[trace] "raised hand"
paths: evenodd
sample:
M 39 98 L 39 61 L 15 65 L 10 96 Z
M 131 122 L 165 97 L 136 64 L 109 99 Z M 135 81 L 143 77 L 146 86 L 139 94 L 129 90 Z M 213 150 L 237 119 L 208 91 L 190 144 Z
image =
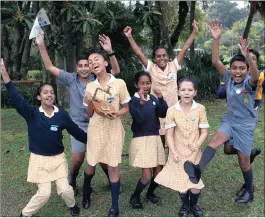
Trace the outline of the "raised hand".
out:
M 218 40 L 216 39 L 220 39 L 221 34 L 222 30 L 222 24 L 220 24 L 217 22 L 213 22 L 212 24 L 207 26 L 208 30 L 211 32 L 213 39 Z
M 103 34 L 104 35 L 99 35 L 99 42 L 103 49 L 109 54 L 111 54 L 113 52 L 110 38 L 107 36 Z
M 44 45 L 44 32 L 42 31 L 43 32 L 39 32 L 39 34 L 36 38 L 36 43 L 39 47 L 40 46 Z
M 240 50 L 242 55 L 248 60 L 250 55 L 247 42 L 245 38 L 244 40 L 243 37 L 240 37 L 240 44 L 238 44 L 238 46 Z
M 127 38 L 133 36 L 131 35 L 132 31 L 132 28 L 128 26 L 126 27 L 125 27 L 123 31 L 124 33 Z
M 0 68 L 0 72 L 2 76 L 4 82 L 6 83 L 10 81 L 10 78 L 5 66 L 3 59 L 1 58 Z
M 193 28 L 193 32 L 197 32 L 198 30 L 198 22 L 195 20 L 194 19 L 192 24 Z

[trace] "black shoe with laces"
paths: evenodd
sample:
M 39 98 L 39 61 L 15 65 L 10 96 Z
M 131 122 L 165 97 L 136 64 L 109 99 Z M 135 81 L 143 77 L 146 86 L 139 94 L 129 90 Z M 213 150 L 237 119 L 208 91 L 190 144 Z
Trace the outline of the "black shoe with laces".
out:
M 188 175 L 191 182 L 195 184 L 199 184 L 198 183 L 201 177 L 201 171 L 199 165 L 196 165 L 194 164 L 190 161 L 185 161 L 184 165 L 184 169 L 185 171 Z
M 190 207 L 186 205 L 182 204 L 182 205 L 179 211 L 179 217 L 187 217 L 189 215 Z
M 240 188 L 241 189 L 237 191 L 236 195 L 237 197 L 241 195 L 245 192 L 245 184 L 242 184 L 244 185 Z M 254 186 L 253 184 L 252 191 L 254 194 Z
M 74 205 L 74 206 L 70 208 L 71 215 L 74 216 L 79 216 L 80 212 L 80 210 L 78 206 L 76 205 Z
M 203 212 L 202 211 L 197 204 L 192 207 L 191 208 L 192 214 L 193 212 L 194 217 L 203 217 Z
M 108 217 L 118 217 L 119 215 L 119 210 L 111 209 L 110 208 L 108 215 Z
M 132 205 L 133 209 L 143 209 L 143 205 L 140 199 L 136 197 L 135 197 L 132 195 L 130 199 L 130 204 Z
M 253 201 L 254 197 L 253 193 L 248 192 L 250 191 L 245 190 L 244 193 L 243 193 L 235 199 L 235 203 L 239 205 L 242 205 L 251 203 Z

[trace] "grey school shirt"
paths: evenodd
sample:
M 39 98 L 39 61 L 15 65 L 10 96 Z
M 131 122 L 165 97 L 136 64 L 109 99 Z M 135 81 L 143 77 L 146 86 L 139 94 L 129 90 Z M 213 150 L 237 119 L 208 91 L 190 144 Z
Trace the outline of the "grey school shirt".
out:
M 231 76 L 231 72 L 227 70 L 225 75 L 223 78 L 223 80 L 227 87 L 226 91 L 227 99 L 227 105 L 228 113 L 227 115 L 231 120 L 239 122 L 241 121 L 246 122 L 246 121 L 251 122 L 255 122 L 256 118 L 257 118 L 257 114 L 253 107 L 256 91 L 256 87 L 252 87 L 249 83 L 250 76 L 248 74 L 245 78 L 243 82 L 239 84 L 235 84 Z
M 70 103 L 70 115 L 73 121 L 74 121 L 78 124 L 84 126 L 88 125 L 89 119 L 88 114 L 87 116 L 86 108 L 83 104 L 83 100 L 85 93 L 86 87 L 79 78 L 78 74 L 77 73 L 73 73 L 65 72 L 64 70 L 60 70 L 58 78 L 58 81 L 61 82 L 67 86 L 69 95 Z M 94 74 L 90 74 L 90 76 L 88 80 L 88 82 L 96 80 Z

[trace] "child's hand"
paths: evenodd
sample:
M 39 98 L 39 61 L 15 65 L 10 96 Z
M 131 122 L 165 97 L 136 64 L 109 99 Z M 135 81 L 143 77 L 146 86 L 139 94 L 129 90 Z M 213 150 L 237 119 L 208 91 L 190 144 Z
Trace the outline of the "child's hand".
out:
M 105 112 L 105 117 L 112 120 L 116 118 L 118 116 L 118 112 L 107 112 L 106 114 Z
M 38 46 L 43 46 L 44 44 L 44 33 L 43 32 L 39 32 L 39 34 L 36 38 L 36 42 Z
M 111 54 L 113 52 L 110 38 L 107 36 L 103 34 L 104 35 L 99 35 L 99 42 L 103 49 L 109 54 Z
M 143 101 L 145 100 L 144 94 L 144 90 L 142 89 L 141 88 L 138 92 L 139 96 L 140 96 L 140 100 Z
M 198 22 L 195 20 L 194 19 L 192 24 L 193 28 L 193 32 L 197 32 L 198 30 Z
M 155 95 L 159 98 L 163 97 L 161 91 L 159 89 L 155 88 L 154 87 L 153 91 Z
M 221 34 L 222 30 L 222 24 L 220 24 L 216 22 L 212 23 L 212 24 L 207 26 L 208 30 L 211 32 L 213 39 L 218 40 L 216 39 L 220 39 Z
M 248 44 L 247 43 L 246 39 L 243 39 L 243 37 L 240 37 L 240 44 L 238 44 L 238 46 L 240 50 L 242 55 L 249 61 L 248 59 L 251 58 L 249 54 Z
M 3 59 L 1 58 L 0 68 L 1 74 L 7 73 L 5 65 Z
M 126 27 L 125 27 L 123 31 L 126 37 L 128 38 L 132 36 L 131 34 L 132 32 L 132 28 L 128 26 Z
M 85 95 L 84 99 L 84 103 L 88 105 L 89 104 L 92 102 L 92 96 L 88 91 Z
M 195 143 L 191 143 L 193 144 L 189 145 L 190 149 L 194 152 L 198 150 L 198 145 Z
M 173 155 L 173 160 L 176 164 L 177 163 L 180 161 L 178 154 L 175 152 Z

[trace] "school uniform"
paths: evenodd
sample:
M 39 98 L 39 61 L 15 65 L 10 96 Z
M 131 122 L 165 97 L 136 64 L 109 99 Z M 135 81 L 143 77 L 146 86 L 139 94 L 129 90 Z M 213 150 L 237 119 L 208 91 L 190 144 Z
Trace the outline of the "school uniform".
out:
M 74 193 L 72 188 L 68 183 L 67 177 L 68 173 L 68 167 L 64 152 L 64 147 L 62 141 L 63 137 L 62 132 L 65 129 L 76 138 L 86 144 L 86 133 L 79 128 L 71 119 L 67 112 L 54 106 L 54 110 L 52 115 L 46 114 L 42 107 L 31 106 L 17 91 L 12 81 L 5 84 L 11 101 L 14 105 L 18 113 L 26 120 L 28 129 L 29 150 L 31 153 L 29 163 L 27 182 L 29 182 L 38 184 L 38 191 L 31 199 L 27 206 L 23 209 L 22 214 L 25 216 L 31 216 L 35 213 L 48 201 L 51 191 L 51 182 L 55 180 L 58 194 L 61 195 L 68 207 L 73 207 L 75 204 Z
M 120 117 L 116 117 L 115 119 L 111 120 L 105 117 L 101 116 L 94 112 L 93 116 L 90 118 L 90 122 L 87 134 L 87 163 L 92 166 L 95 166 L 99 162 L 107 164 L 112 167 L 117 167 L 120 162 L 121 164 L 121 156 L 124 144 L 125 132 Z M 120 104 L 127 104 L 130 100 L 130 96 L 127 89 L 126 85 L 124 81 L 120 79 L 116 79 L 113 75 L 109 74 L 110 79 L 107 85 L 110 87 L 110 91 L 111 95 L 108 94 L 99 90 L 96 97 L 100 100 L 106 100 L 111 99 L 111 103 L 114 107 L 116 112 L 120 109 Z M 97 79 L 95 81 L 88 83 L 86 89 L 86 93 L 89 93 L 93 96 L 97 87 L 103 88 Z
M 264 71 L 260 73 L 258 84 L 257 90 L 254 102 L 254 109 L 259 109 L 257 108 L 261 105 L 262 99 L 262 95 L 263 89 L 262 84 L 264 80 L 264 73 L 265 71 Z
M 166 113 L 168 107 L 165 101 L 161 98 L 157 99 L 152 95 L 148 95 L 146 100 L 145 100 L 144 104 L 140 104 L 140 96 L 136 92 L 129 103 L 129 108 L 133 121 L 131 129 L 133 133 L 133 138 L 131 142 L 129 156 L 129 164 L 134 167 L 147 168 L 151 168 L 156 167 L 159 165 L 165 165 L 165 155 L 163 145 L 161 139 L 159 135 L 159 131 L 160 125 L 158 117 L 165 117 Z
M 159 89 L 161 92 L 168 106 L 169 107 L 175 104 L 178 100 L 177 78 L 177 72 L 180 68 L 180 67 L 176 57 L 173 61 L 167 63 L 166 68 L 163 70 L 158 67 L 158 65 L 148 60 L 147 68 L 144 70 L 150 73 L 152 79 L 151 94 L 155 96 L 156 96 L 153 91 L 154 88 Z M 160 118 L 160 135 L 165 135 L 165 120 L 162 118 Z
M 72 119 L 83 131 L 87 132 L 89 122 L 89 118 L 86 111 L 86 108 L 83 104 L 84 95 L 85 95 L 86 86 L 80 79 L 79 75 L 76 73 L 70 73 L 63 70 L 60 70 L 58 78 L 58 82 L 63 84 L 67 86 L 69 96 L 70 110 L 70 115 Z M 86 152 L 86 144 L 83 143 L 77 140 L 72 136 L 71 135 L 71 139 L 72 153 L 75 153 Z M 95 80 L 95 76 L 92 72 L 88 78 L 88 82 L 94 81 Z
M 227 135 L 229 139 L 233 138 L 233 147 L 246 155 L 250 156 L 253 143 L 254 131 L 256 127 L 257 119 L 257 111 L 255 111 L 253 107 L 254 103 L 254 99 L 256 94 L 256 87 L 252 87 L 249 83 L 250 76 L 248 74 L 245 78 L 243 82 L 239 84 L 235 84 L 233 80 L 229 71 L 227 71 L 224 77 L 224 81 L 227 87 L 226 91 L 227 99 L 227 107 L 228 111 L 226 115 L 222 117 L 222 122 L 218 130 L 218 131 L 222 132 Z
M 201 179 L 198 184 L 191 183 L 188 176 L 185 172 L 183 167 L 185 161 L 189 160 L 196 164 L 199 163 L 202 154 L 201 147 L 196 151 L 191 151 L 190 145 L 197 142 L 200 136 L 200 128 L 209 128 L 209 126 L 206 115 L 205 107 L 202 105 L 193 101 L 192 106 L 188 114 L 184 113 L 181 108 L 179 102 L 178 102 L 173 106 L 169 108 L 167 113 L 166 120 L 166 129 L 174 128 L 174 148 L 179 156 L 179 162 L 175 163 L 170 149 L 167 163 L 162 170 L 155 179 L 155 182 L 164 186 L 180 192 L 185 192 L 191 188 L 202 189 L 204 185 Z

